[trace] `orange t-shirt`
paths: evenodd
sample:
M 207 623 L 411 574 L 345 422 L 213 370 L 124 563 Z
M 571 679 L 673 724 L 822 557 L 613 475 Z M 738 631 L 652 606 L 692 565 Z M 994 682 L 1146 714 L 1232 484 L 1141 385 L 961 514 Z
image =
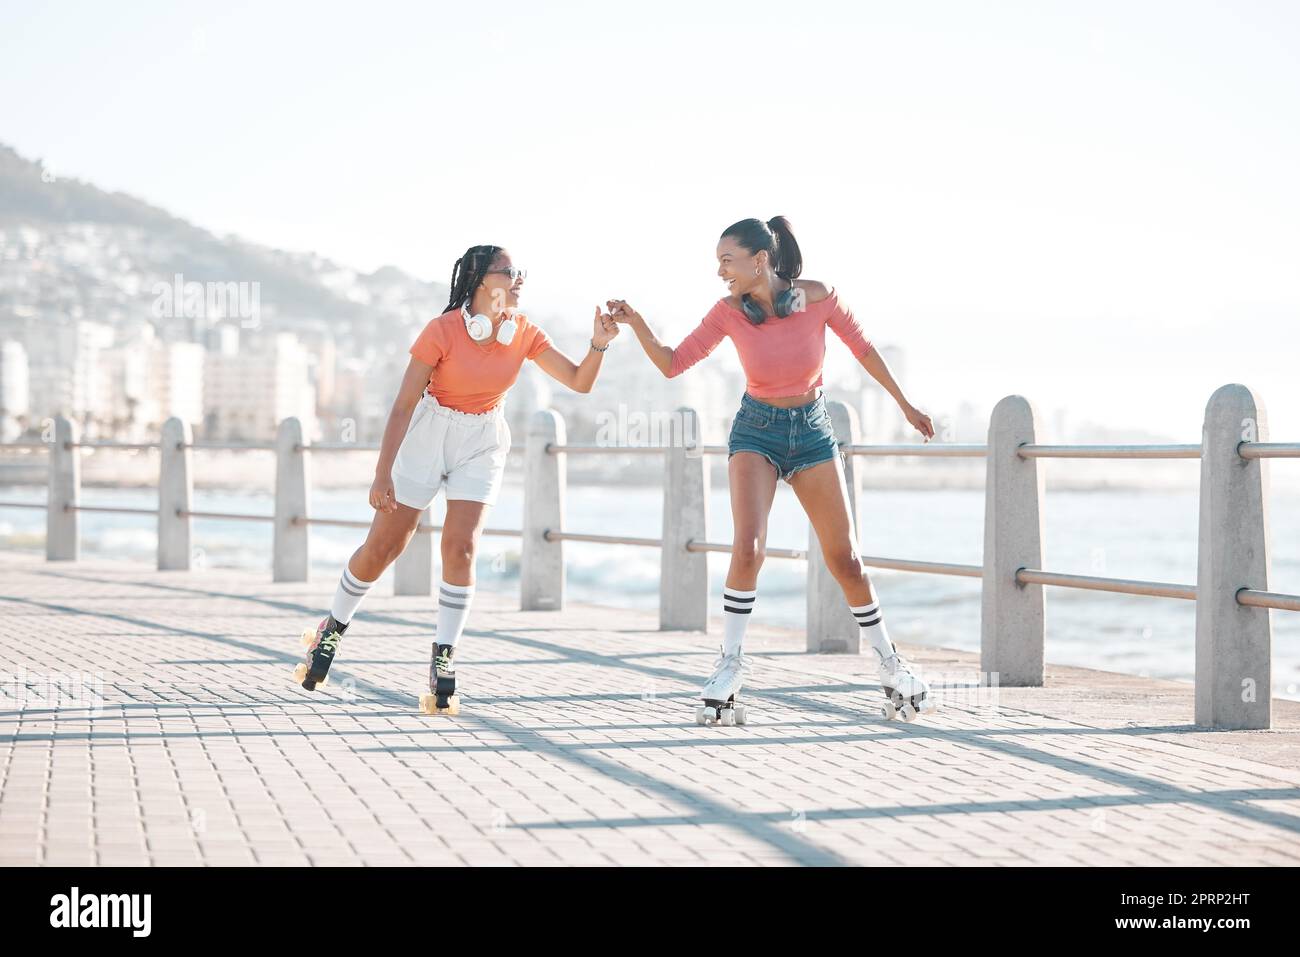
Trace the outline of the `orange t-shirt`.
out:
M 488 344 L 476 343 L 468 334 L 461 311 L 457 309 L 443 314 L 428 323 L 409 350 L 413 357 L 432 366 L 433 371 L 426 389 L 442 406 L 472 414 L 489 411 L 499 404 L 507 391 L 515 382 L 525 359 L 535 359 L 553 345 L 542 329 L 529 321 L 523 313 L 514 313 L 518 328 L 509 346 L 493 340 Z

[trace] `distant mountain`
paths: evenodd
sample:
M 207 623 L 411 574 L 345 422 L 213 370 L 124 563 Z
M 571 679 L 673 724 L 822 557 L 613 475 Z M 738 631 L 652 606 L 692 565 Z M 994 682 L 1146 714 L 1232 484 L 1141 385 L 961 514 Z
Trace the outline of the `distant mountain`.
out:
M 449 295 L 446 284 L 425 282 L 388 265 L 367 276 L 316 255 L 268 248 L 233 237 L 221 238 L 126 193 L 105 191 L 87 182 L 50 176 L 39 162 L 25 159 L 11 148 L 0 144 L 0 243 L 14 244 L 14 230 L 27 229 L 46 250 L 72 245 L 84 248 L 89 234 L 94 245 L 112 247 L 113 257 L 98 257 L 90 274 L 118 287 L 139 290 L 138 299 L 146 299 L 154 283 L 181 274 L 187 282 L 259 282 L 262 307 L 276 317 L 275 326 L 291 327 L 303 320 L 368 324 L 387 317 L 408 325 L 440 313 Z M 87 277 L 72 257 L 41 255 L 44 279 L 57 281 L 60 268 L 69 273 L 57 296 L 45 290 L 44 299 L 65 304 L 86 290 Z M 120 275 L 105 275 L 130 270 L 137 280 L 122 284 Z
M 186 235 L 194 241 L 213 238 L 209 235 L 156 207 L 123 193 L 108 193 L 79 180 L 47 178 L 41 162 L 24 159 L 11 148 L 0 144 L 0 217 L 11 223 L 54 223 L 87 222 L 134 226 Z

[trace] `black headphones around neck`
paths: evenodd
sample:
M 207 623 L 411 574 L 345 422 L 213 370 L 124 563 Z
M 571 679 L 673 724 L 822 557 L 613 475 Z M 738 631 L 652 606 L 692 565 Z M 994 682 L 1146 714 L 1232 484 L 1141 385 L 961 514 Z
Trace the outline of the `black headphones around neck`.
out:
M 804 308 L 804 291 L 796 287 L 795 282 L 791 278 L 789 288 L 776 296 L 773 303 L 774 310 L 777 317 L 785 317 Z M 744 294 L 741 298 L 742 309 L 747 319 L 753 324 L 758 325 L 763 323 L 767 317 L 763 307 L 752 300 L 749 294 Z

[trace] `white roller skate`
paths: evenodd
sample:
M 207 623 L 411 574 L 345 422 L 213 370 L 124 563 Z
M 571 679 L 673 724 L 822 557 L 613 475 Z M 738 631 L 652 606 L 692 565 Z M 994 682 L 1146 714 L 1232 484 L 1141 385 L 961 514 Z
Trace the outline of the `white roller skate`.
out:
M 720 653 L 713 672 L 701 693 L 703 703 L 696 708 L 696 725 L 719 724 L 726 726 L 743 725 L 747 723 L 747 713 L 745 705 L 737 703 L 735 699 L 743 684 L 744 674 L 750 663 L 749 659 L 742 654 L 728 655 Z
M 879 673 L 882 690 L 887 700 L 881 709 L 882 716 L 889 721 L 898 715 L 906 722 L 912 722 L 920 712 L 933 710 L 935 701 L 929 696 L 929 684 L 914 673 L 909 662 L 896 651 L 881 661 Z

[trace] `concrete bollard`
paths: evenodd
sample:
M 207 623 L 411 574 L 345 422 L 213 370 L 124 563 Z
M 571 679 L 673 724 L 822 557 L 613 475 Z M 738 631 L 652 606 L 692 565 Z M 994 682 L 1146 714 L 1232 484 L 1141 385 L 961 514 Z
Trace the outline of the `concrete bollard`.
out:
M 819 542 L 810 522 L 808 540 L 806 606 L 806 650 L 811 653 L 845 652 L 859 654 L 861 645 L 860 628 L 852 614 L 841 587 L 828 568 Z M 857 505 L 860 481 L 853 457 L 841 454 L 837 465 L 849 507 L 854 552 L 859 555 Z M 838 444 L 844 446 L 859 443 L 860 433 L 856 411 L 841 401 L 827 401 L 827 407 Z
M 1238 450 L 1242 441 L 1267 442 L 1267 418 L 1263 403 L 1245 385 L 1231 384 L 1219 388 L 1207 403 L 1202 438 L 1196 619 L 1195 724 L 1221 730 L 1264 729 L 1271 727 L 1271 663 L 1272 633 L 1270 609 L 1240 605 L 1235 598 L 1241 588 L 1269 591 L 1270 571 L 1267 459 L 1242 459 Z
M 46 543 L 47 561 L 76 561 L 79 557 L 79 513 L 69 508 L 79 504 L 80 480 L 80 449 L 67 447 L 78 441 L 79 431 L 75 423 L 63 416 L 56 416 L 52 422 L 52 435 L 46 437 L 50 440 Z
M 309 453 L 303 446 L 303 433 L 300 419 L 291 416 L 280 423 L 276 440 L 276 485 L 273 548 L 273 582 L 306 582 L 309 574 L 309 527 L 305 524 L 294 524 L 293 518 L 309 516 Z
M 398 595 L 428 596 L 432 594 L 433 566 L 433 534 L 429 532 L 417 531 L 394 563 L 394 581 L 393 594 Z M 425 509 L 421 514 L 419 521 L 420 527 L 427 527 L 431 524 L 429 510 Z
M 694 409 L 683 407 L 676 410 L 671 423 L 669 447 L 665 450 L 665 478 L 663 502 L 660 597 L 660 630 L 708 631 L 709 590 L 707 553 L 686 551 L 687 541 L 707 541 L 707 504 L 709 492 L 709 477 L 701 450 L 699 418 Z
M 1045 678 L 1045 596 L 1043 585 L 1017 583 L 1015 576 L 1020 568 L 1042 568 L 1044 471 L 1038 459 L 1020 457 L 1017 452 L 1019 445 L 1036 443 L 1039 431 L 1035 409 L 1023 396 L 1014 395 L 1003 398 L 993 410 L 988 435 L 981 635 L 981 668 L 990 681 L 996 680 L 1002 686 L 1042 686 Z
M 160 442 L 159 502 L 157 564 L 158 570 L 190 570 L 192 557 L 192 518 L 188 515 L 179 515 L 178 511 L 189 512 L 192 508 L 193 491 L 191 465 L 191 432 L 189 424 L 176 417 L 171 417 L 163 423 Z
M 524 500 L 521 557 L 521 610 L 559 610 L 564 604 L 565 576 L 562 541 L 546 541 L 543 536 L 547 530 L 562 531 L 566 482 L 566 464 L 564 455 L 548 453 L 547 446 L 565 444 L 565 430 L 563 418 L 552 409 L 536 411 L 529 422 L 525 455 Z

